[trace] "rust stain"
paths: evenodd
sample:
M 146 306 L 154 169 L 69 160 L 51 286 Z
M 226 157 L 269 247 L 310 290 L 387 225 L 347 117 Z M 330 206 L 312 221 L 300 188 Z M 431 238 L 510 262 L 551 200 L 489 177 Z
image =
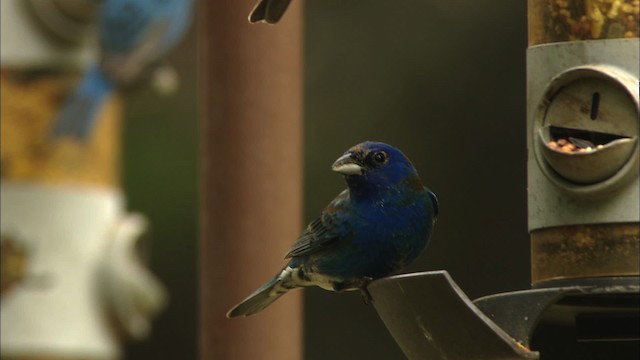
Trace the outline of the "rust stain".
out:
M 2 236 L 0 243 L 0 297 L 3 298 L 10 293 L 11 290 L 23 280 L 27 272 L 28 258 L 26 250 L 18 243 L 7 236 Z
M 555 279 L 596 277 L 607 276 L 635 276 L 640 275 L 640 223 L 620 223 L 618 224 L 600 224 L 567 226 L 536 230 L 531 233 L 532 281 L 534 283 Z

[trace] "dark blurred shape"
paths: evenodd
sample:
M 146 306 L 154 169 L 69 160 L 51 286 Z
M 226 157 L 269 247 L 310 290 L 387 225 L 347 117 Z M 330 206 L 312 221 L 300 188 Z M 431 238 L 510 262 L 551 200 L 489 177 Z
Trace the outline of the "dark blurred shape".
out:
M 29 262 L 28 261 L 29 255 L 23 245 L 13 240 L 9 236 L 3 235 L 0 244 L 0 298 L 3 298 L 8 295 L 12 288 L 23 280 L 26 275 Z
M 274 24 L 278 22 L 282 17 L 290 4 L 291 0 L 260 0 L 254 7 L 249 15 L 249 22 L 253 23 L 260 22 L 265 22 L 270 24 Z
M 543 288 L 490 295 L 473 301 L 477 306 L 499 326 L 511 336 L 525 345 L 540 352 L 543 359 L 585 359 L 589 353 L 588 358 L 603 359 L 608 358 L 625 359 L 637 358 L 640 351 L 638 324 L 640 317 L 640 287 L 637 280 L 631 277 L 620 277 L 616 278 L 601 278 L 596 281 L 591 280 L 580 283 L 569 281 L 557 282 L 555 287 Z
M 591 281 L 592 285 L 580 286 L 576 290 L 570 291 L 549 305 L 541 316 L 531 334 L 531 347 L 543 353 L 543 359 L 560 359 L 567 360 L 592 359 L 638 359 L 640 354 L 640 285 L 637 279 L 628 278 L 602 279 L 598 282 Z

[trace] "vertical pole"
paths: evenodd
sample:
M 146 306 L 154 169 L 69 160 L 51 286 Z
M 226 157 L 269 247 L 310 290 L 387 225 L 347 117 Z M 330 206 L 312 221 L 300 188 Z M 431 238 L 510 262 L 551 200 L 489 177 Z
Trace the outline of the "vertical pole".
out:
M 284 264 L 282 256 L 301 230 L 302 142 L 302 32 L 301 1 L 294 1 L 283 20 L 275 26 L 248 24 L 247 15 L 253 5 L 253 0 L 218 0 L 200 2 L 199 20 L 202 123 L 201 129 L 202 175 L 200 263 L 201 315 L 201 359 L 258 359 L 262 358 L 299 359 L 302 353 L 301 293 L 291 292 L 259 314 L 249 318 L 227 319 L 225 315 L 228 309 L 278 272 Z

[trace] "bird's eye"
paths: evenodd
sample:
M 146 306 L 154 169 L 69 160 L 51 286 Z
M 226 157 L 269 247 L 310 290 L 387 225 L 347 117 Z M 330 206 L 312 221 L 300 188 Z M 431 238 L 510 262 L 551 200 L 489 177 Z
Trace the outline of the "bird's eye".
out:
M 381 164 L 385 163 L 388 157 L 386 153 L 384 151 L 380 151 L 373 154 L 373 159 L 376 163 Z

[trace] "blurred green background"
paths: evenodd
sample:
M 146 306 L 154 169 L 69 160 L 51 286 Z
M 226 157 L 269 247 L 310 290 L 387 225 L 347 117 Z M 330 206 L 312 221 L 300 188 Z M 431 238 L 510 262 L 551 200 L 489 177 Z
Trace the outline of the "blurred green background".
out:
M 470 298 L 529 287 L 529 249 L 526 222 L 525 66 L 526 32 L 526 0 L 310 0 L 305 2 L 305 44 L 304 219 L 309 222 L 345 185 L 341 177 L 330 171 L 330 164 L 350 146 L 364 140 L 384 141 L 400 147 L 412 160 L 427 185 L 439 196 L 441 209 L 434 236 L 426 252 L 407 271 L 446 269 Z M 167 60 L 177 67 L 182 80 L 179 93 L 164 97 L 146 89 L 136 89 L 127 95 L 125 132 L 124 183 L 130 210 L 143 212 L 150 218 L 152 246 L 150 266 L 170 291 L 170 306 L 155 320 L 152 334 L 147 340 L 126 346 L 127 359 L 197 359 L 198 128 L 196 54 L 196 32 L 193 28 L 189 36 Z M 404 357 L 371 306 L 364 306 L 358 293 L 335 294 L 314 288 L 305 290 L 305 360 L 336 359 L 400 359 Z

